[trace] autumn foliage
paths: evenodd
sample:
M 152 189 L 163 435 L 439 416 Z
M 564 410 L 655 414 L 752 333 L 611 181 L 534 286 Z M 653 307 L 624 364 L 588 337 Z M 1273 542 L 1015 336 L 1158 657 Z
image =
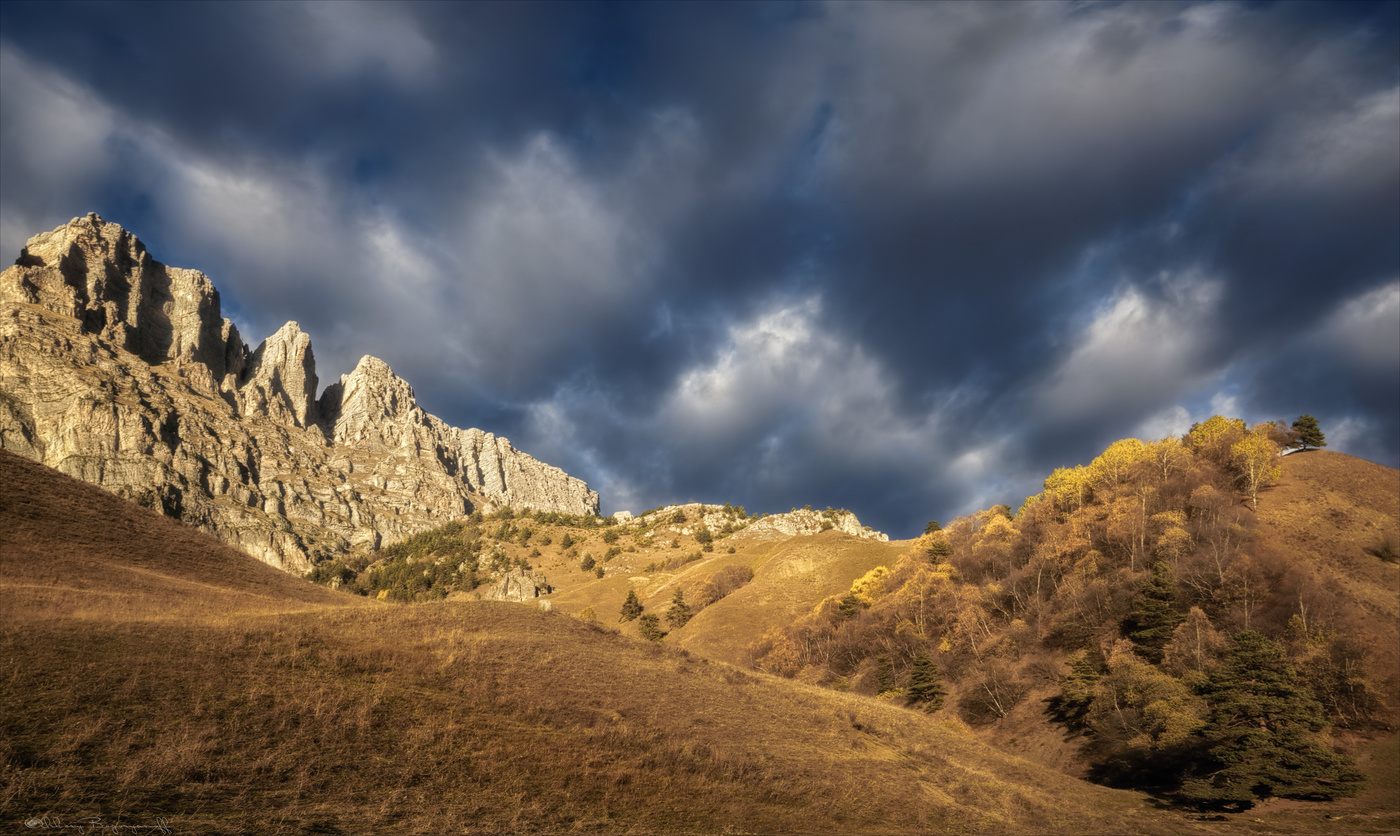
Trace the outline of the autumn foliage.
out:
M 1003 505 L 957 519 L 918 538 L 894 567 L 877 569 L 752 648 L 757 668 L 867 694 L 924 687 L 930 669 L 938 670 L 946 707 L 974 726 L 1000 724 L 1035 694 L 1047 706 L 1046 717 L 1083 736 L 1093 775 L 1103 781 L 1174 790 L 1189 780 L 1199 802 L 1211 777 L 1189 772 L 1192 762 L 1240 759 L 1218 747 L 1248 745 L 1212 729 L 1221 721 L 1219 666 L 1238 655 L 1236 636 L 1261 636 L 1289 654 L 1279 672 L 1325 708 L 1319 722 L 1288 738 L 1294 752 L 1316 752 L 1299 740 L 1318 740 L 1327 723 L 1359 728 L 1382 721 L 1381 678 L 1364 648 L 1340 638 L 1346 607 L 1339 593 L 1316 580 L 1305 561 L 1273 553 L 1259 541 L 1255 511 L 1280 476 L 1278 424 L 1248 425 L 1216 415 L 1177 439 L 1117 441 L 1087 465 L 1056 469 L 1013 517 Z M 1315 631 L 1314 644 L 1288 638 L 1301 613 Z M 1345 762 L 1316 767 L 1351 777 Z M 1354 704 L 1335 697 L 1343 692 L 1367 695 Z M 1314 784 L 1294 797 L 1324 797 Z M 1245 804 L 1235 783 L 1230 804 Z

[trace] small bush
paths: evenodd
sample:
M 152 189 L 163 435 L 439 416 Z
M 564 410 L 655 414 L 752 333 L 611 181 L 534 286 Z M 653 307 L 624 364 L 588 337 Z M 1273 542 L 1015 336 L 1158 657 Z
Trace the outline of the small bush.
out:
M 1366 548 L 1367 552 L 1388 563 L 1400 563 L 1400 544 L 1394 534 L 1386 533 L 1379 536 L 1372 545 Z
M 711 575 L 701 586 L 698 593 L 697 600 L 701 607 L 714 603 L 751 581 L 753 577 L 753 570 L 744 564 L 725 567 Z

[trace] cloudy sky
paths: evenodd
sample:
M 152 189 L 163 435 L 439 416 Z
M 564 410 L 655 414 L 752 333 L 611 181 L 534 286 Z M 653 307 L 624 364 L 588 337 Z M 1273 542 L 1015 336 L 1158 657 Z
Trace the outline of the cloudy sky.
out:
M 294 319 L 312 336 L 323 386 L 373 353 L 413 384 L 423 407 L 454 424 L 488 429 L 598 488 L 605 513 L 678 501 L 734 502 L 760 512 L 835 505 L 900 538 L 980 506 L 1020 503 L 1054 467 L 1086 462 L 1116 438 L 1178 434 L 1216 411 L 1254 421 L 1317 415 L 1333 449 L 1400 466 L 1400 5 L 1393 3 L 783 3 L 713 4 L 45 3 L 0 3 L 0 260 L 11 263 L 28 237 L 92 210 L 138 234 L 158 260 L 210 274 L 230 315 L 253 343 Z

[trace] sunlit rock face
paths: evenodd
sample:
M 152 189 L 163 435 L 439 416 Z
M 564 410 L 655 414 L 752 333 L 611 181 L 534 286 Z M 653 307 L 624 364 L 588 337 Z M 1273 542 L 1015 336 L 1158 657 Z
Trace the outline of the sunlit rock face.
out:
M 474 429 L 453 428 L 418 407 L 411 386 L 371 356 L 317 397 L 318 381 L 310 337 L 291 321 L 251 351 L 221 312 L 218 292 L 204 273 L 164 266 L 129 232 L 92 214 L 31 238 L 15 265 L 0 273 L 0 446 L 189 522 L 269 563 L 297 573 L 357 545 L 382 545 L 481 508 L 505 504 L 575 514 L 597 514 L 599 497 L 586 484 L 515 449 L 508 440 Z

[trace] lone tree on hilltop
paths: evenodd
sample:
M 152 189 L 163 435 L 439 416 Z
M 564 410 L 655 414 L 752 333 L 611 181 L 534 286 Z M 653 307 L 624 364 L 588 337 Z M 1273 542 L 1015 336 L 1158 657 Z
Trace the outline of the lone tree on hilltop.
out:
M 1297 436 L 1293 444 L 1305 451 L 1310 447 L 1319 448 L 1326 446 L 1325 437 L 1318 424 L 1317 419 L 1310 415 L 1304 414 L 1297 419 L 1292 425 L 1292 429 Z
M 1273 797 L 1314 800 L 1329 800 L 1358 794 L 1366 780 L 1350 759 L 1321 746 L 1312 736 L 1324 728 L 1323 709 L 1304 684 L 1298 683 L 1296 672 L 1279 645 L 1254 630 L 1240 633 L 1223 663 L 1211 674 L 1204 690 L 1212 709 L 1202 734 L 1208 750 L 1196 776 L 1184 783 L 1179 794 L 1186 800 L 1210 808 L 1248 810 L 1259 799 Z
M 643 606 L 636 595 L 635 590 L 629 589 L 628 594 L 622 606 L 620 621 L 626 622 L 634 620 L 643 613 Z

